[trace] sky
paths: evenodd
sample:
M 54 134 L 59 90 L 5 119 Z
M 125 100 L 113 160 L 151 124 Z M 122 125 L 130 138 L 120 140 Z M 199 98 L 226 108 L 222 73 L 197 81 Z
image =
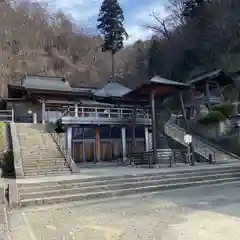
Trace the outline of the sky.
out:
M 148 39 L 153 34 L 143 26 L 150 23 L 155 23 L 150 13 L 157 13 L 161 18 L 165 18 L 167 15 L 167 11 L 165 5 L 168 0 L 118 0 L 124 12 L 125 21 L 124 25 L 128 33 L 129 39 L 124 44 L 130 44 L 140 39 L 144 40 Z M 52 4 L 53 4 L 61 9 L 65 12 L 72 15 L 75 20 L 88 27 L 95 29 L 96 25 L 96 21 L 100 6 L 103 0 L 51 0 Z M 41 2 L 46 0 L 37 0 Z

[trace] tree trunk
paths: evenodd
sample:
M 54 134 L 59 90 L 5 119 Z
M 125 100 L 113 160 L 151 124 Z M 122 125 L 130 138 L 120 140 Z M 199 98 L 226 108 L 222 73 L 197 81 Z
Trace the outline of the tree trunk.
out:
M 112 53 L 112 80 L 114 83 L 115 79 L 115 65 L 114 58 L 114 54 L 112 51 L 111 55 Z

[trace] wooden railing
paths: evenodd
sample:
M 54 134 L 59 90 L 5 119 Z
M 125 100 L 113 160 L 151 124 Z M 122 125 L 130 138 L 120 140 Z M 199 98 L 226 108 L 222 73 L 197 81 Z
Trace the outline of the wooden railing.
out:
M 177 163 L 188 163 L 187 151 L 178 149 L 157 149 L 156 152 L 156 156 L 154 156 L 153 151 L 134 153 L 133 153 L 131 157 L 132 159 L 132 163 L 135 165 L 147 165 L 151 166 L 151 164 L 155 165 L 156 164 L 164 164 L 170 167 L 176 166 Z
M 69 117 L 90 118 L 112 119 L 121 119 L 126 118 L 130 119 L 133 118 L 134 114 L 134 110 L 129 108 L 116 108 L 96 107 L 84 107 L 75 106 L 71 106 L 60 109 L 56 110 L 56 120 L 62 116 Z M 148 112 L 142 109 L 136 109 L 136 119 L 150 119 L 150 116 Z M 46 119 L 49 120 L 51 112 L 55 111 L 52 107 L 52 109 L 47 109 L 46 114 Z
M 78 173 L 79 171 L 79 170 L 74 161 L 72 158 L 71 154 L 68 150 L 66 146 L 63 141 L 63 138 L 62 140 L 49 122 L 48 125 L 48 130 L 56 143 L 58 146 L 60 150 L 64 156 L 69 166 L 69 167 L 73 173 Z

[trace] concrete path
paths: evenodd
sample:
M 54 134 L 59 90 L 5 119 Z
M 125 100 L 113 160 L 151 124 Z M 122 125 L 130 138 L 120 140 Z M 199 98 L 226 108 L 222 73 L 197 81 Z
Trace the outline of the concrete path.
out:
M 141 239 L 148 240 L 223 240 L 229 239 L 234 240 L 240 239 L 240 183 L 236 184 L 226 184 L 215 186 L 201 187 L 170 191 L 163 192 L 155 195 L 130 197 L 107 200 L 99 202 L 67 204 L 63 205 L 45 206 L 39 208 L 15 210 L 9 213 L 9 223 L 12 236 L 12 240 L 72 240 L 76 239 L 107 240 L 137 240 Z

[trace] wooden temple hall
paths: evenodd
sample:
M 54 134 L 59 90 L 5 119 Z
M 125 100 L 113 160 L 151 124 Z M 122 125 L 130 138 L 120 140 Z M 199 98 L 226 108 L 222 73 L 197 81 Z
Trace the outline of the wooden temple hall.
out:
M 32 76 L 26 75 L 18 82 L 8 85 L 8 96 L 5 100 L 5 108 L 12 113 L 10 121 L 15 122 L 36 123 L 48 124 L 59 119 L 66 125 L 66 133 L 63 134 L 66 141 L 66 147 L 71 154 L 74 161 L 79 163 L 92 162 L 110 161 L 119 159 L 124 160 L 133 152 L 142 151 L 156 150 L 156 134 L 155 99 L 162 101 L 166 97 L 180 90 L 189 88 L 188 84 L 178 83 L 158 77 L 154 77 L 146 83 L 137 88 L 132 90 L 116 82 L 108 82 L 104 87 L 100 89 L 88 87 L 72 87 L 65 78 Z

